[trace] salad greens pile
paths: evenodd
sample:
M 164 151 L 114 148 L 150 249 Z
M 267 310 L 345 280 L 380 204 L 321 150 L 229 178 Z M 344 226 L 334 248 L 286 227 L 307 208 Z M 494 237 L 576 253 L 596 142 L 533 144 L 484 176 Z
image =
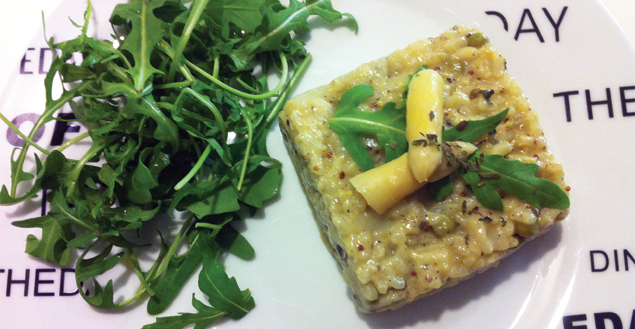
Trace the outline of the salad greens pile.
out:
M 193 296 L 192 304 L 199 313 L 162 318 L 146 328 L 180 328 L 193 324 L 202 329 L 224 315 L 237 320 L 255 306 L 249 290 L 241 290 L 218 261 L 219 254 L 227 251 L 241 258 L 251 258 L 255 250 L 231 224 L 245 214 L 252 215 L 280 191 L 281 163 L 268 155 L 266 144 L 267 132 L 311 59 L 302 40 L 293 36 L 309 31 L 308 18 L 314 15 L 331 22 L 348 17 L 356 30 L 356 22 L 351 16 L 334 10 L 329 0 L 290 1 L 286 7 L 277 0 L 133 0 L 116 6 L 110 18 L 114 41 L 93 39 L 86 34 L 92 9 L 89 1 L 79 36 L 64 42 L 48 41 L 50 47 L 58 52 L 45 79 L 46 108 L 28 135 L 23 134 L 2 115 L 2 119 L 26 141 L 24 147 L 14 150 L 11 162 L 11 184 L 0 191 L 0 204 L 10 205 L 29 200 L 44 191 L 52 208 L 44 216 L 13 222 L 17 227 L 42 229 L 41 237 L 27 236 L 26 253 L 46 261 L 65 266 L 76 258 L 76 282 L 82 296 L 92 306 L 105 309 L 119 308 L 149 298 L 147 309 L 150 314 L 159 314 L 166 309 L 189 277 L 202 265 L 198 283 L 200 290 L 208 296 L 209 306 Z M 88 128 L 86 132 L 51 151 L 33 142 L 35 133 L 66 106 L 71 107 L 77 121 Z M 133 269 L 141 284 L 133 297 L 116 303 L 113 279 L 102 285 L 97 277 L 113 269 L 118 263 Z M 67 158 L 62 151 L 85 139 L 93 141 L 86 153 L 78 159 Z M 159 222 L 176 221 L 181 227 L 176 236 L 160 232 Z M 154 250 L 139 232 L 156 232 Z M 59 78 L 65 87 L 60 96 L 53 95 L 53 86 Z M 36 174 L 31 174 L 23 168 L 30 158 L 35 160 Z M 153 264 L 144 269 L 139 259 L 157 256 Z M 70 60 L 75 53 L 81 54 L 82 62 L 74 65 Z M 90 282 L 93 286 L 88 296 L 80 286 Z M 276 75 L 280 81 L 271 89 L 268 79 Z M 29 152 L 31 145 L 44 154 L 43 158 Z M 169 218 L 175 213 L 184 214 L 185 221 Z
M 540 167 L 533 163 L 526 163 L 516 160 L 510 160 L 495 154 L 490 155 L 476 151 L 463 162 L 458 163 L 458 167 L 455 172 L 468 183 L 480 203 L 487 208 L 503 212 L 503 204 L 499 191 L 504 191 L 517 197 L 538 208 L 544 207 L 556 209 L 568 209 L 570 204 L 568 196 L 558 185 L 548 179 L 536 177 Z M 362 135 L 374 135 L 386 151 L 386 163 L 406 153 L 409 146 L 405 136 L 405 109 L 403 101 L 398 107 L 394 102 L 386 103 L 381 110 L 374 112 L 364 112 L 358 109 L 362 101 L 372 95 L 374 91 L 369 85 L 362 84 L 349 89 L 342 96 L 340 102 L 328 126 L 339 135 L 343 145 L 357 164 L 365 171 L 373 168 L 374 164 L 361 139 Z M 480 120 L 463 121 L 456 126 L 443 130 L 442 141 L 446 141 L 459 140 L 472 143 L 494 131 L 499 124 L 505 120 L 509 109 L 505 109 L 497 114 Z M 441 201 L 453 192 L 453 179 L 451 175 L 427 185 L 435 201 Z M 451 151 L 445 152 L 449 162 L 455 161 Z M 405 99 L 408 89 L 406 84 Z

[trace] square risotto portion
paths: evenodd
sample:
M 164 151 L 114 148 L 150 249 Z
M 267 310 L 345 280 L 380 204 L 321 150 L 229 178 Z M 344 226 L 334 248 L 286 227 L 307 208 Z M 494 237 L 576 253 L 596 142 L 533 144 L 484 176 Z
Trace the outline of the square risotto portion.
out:
M 445 126 L 454 125 L 462 121 L 483 119 L 509 108 L 508 116 L 495 130 L 475 143 L 483 154 L 500 154 L 507 158 L 537 164 L 540 169 L 536 176 L 548 179 L 565 189 L 563 169 L 549 152 L 536 112 L 532 110 L 520 87 L 507 72 L 505 60 L 481 32 L 458 25 L 435 38 L 420 40 L 384 58 L 365 64 L 325 86 L 307 92 L 291 100 L 280 114 L 280 125 L 290 154 L 313 208 L 327 245 L 344 270 L 344 275 L 359 309 L 364 312 L 373 312 L 396 308 L 466 279 L 492 266 L 523 244 L 541 234 L 566 217 L 568 210 L 542 208 L 538 209 L 510 194 L 501 193 L 504 208 L 502 212 L 488 209 L 479 204 L 469 185 L 455 175 L 453 193 L 441 201 L 433 201 L 427 188 L 423 187 L 402 200 L 381 215 L 368 206 L 364 198 L 348 180 L 362 171 L 342 145 L 338 135 L 327 126 L 343 93 L 352 87 L 361 84 L 368 84 L 376 91 L 359 106 L 363 111 L 376 111 L 389 102 L 400 103 L 410 75 L 424 65 L 437 71 L 444 80 L 443 106 Z M 377 166 L 383 163 L 383 150 L 370 138 L 365 142 Z

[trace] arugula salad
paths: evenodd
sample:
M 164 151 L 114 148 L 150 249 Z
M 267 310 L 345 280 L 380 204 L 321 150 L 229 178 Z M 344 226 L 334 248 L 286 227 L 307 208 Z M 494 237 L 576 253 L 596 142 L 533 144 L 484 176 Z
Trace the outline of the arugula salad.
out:
M 51 210 L 42 216 L 13 222 L 14 227 L 41 229 L 41 236 L 28 235 L 25 252 L 46 261 L 64 266 L 75 262 L 76 282 L 82 297 L 92 306 L 102 309 L 116 309 L 147 300 L 147 312 L 154 315 L 164 312 L 187 280 L 202 266 L 197 285 L 207 297 L 206 302 L 194 294 L 192 303 L 197 312 L 159 318 L 143 328 L 181 328 L 190 325 L 203 329 L 223 317 L 239 319 L 256 305 L 249 289 L 241 290 L 235 279 L 228 276 L 218 256 L 227 252 L 244 259 L 252 257 L 255 251 L 232 224 L 245 216 L 252 216 L 280 191 L 281 163 L 267 154 L 266 134 L 312 58 L 297 35 L 309 32 L 308 17 L 317 16 L 329 22 L 347 18 L 355 31 L 357 27 L 353 16 L 336 11 L 329 0 L 290 1 L 286 6 L 275 0 L 133 0 L 116 6 L 110 18 L 114 40 L 96 40 L 87 33 L 92 8 L 89 0 L 82 24 L 74 23 L 80 31 L 79 37 L 66 41 L 48 40 L 50 48 L 59 51 L 45 78 L 46 100 L 44 111 L 29 134 L 23 134 L 1 113 L 0 118 L 25 140 L 24 146 L 13 151 L 11 162 L 11 184 L 0 191 L 0 204 L 12 206 L 45 194 Z M 32 142 L 42 125 L 60 119 L 55 115 L 67 106 L 87 131 L 51 151 Z M 119 263 L 135 273 L 139 283 L 136 293 L 121 302 L 115 302 L 116 287 L 112 279 L 104 283 L 100 277 L 114 269 Z M 84 140 L 91 140 L 90 147 L 80 158 L 68 158 L 63 151 Z M 156 225 L 163 221 L 172 221 L 179 226 L 176 234 L 159 230 Z M 64 87 L 60 95 L 54 93 L 54 83 L 61 81 Z M 35 163 L 35 172 L 30 174 L 24 165 L 30 161 Z M 81 53 L 82 62 L 75 64 L 68 60 Z M 152 265 L 144 267 L 141 259 L 154 258 Z M 140 232 L 152 232 L 155 237 L 145 240 Z M 83 284 L 91 285 L 91 294 L 84 293 Z

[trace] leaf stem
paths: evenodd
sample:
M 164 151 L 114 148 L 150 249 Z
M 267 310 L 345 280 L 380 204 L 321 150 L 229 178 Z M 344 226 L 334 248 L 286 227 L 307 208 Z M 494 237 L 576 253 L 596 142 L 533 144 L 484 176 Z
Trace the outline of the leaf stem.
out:
M 70 91 L 64 92 L 58 100 L 53 100 L 51 96 L 47 94 L 47 108 L 43 114 L 37 119 L 28 136 L 28 139 L 32 140 L 40 128 L 46 123 L 52 120 L 53 113 L 54 113 L 71 100 L 86 86 L 87 82 L 82 82 L 80 85 Z M 26 160 L 28 147 L 32 144 L 27 143 L 21 150 L 16 162 L 19 169 L 22 168 Z M 10 196 L 16 197 L 17 192 L 17 187 L 20 180 L 16 177 L 12 177 L 11 190 Z M 49 71 L 49 77 L 52 73 L 54 76 L 53 70 Z
M 133 267 L 141 283 L 141 286 L 148 292 L 150 296 L 154 296 L 155 294 L 154 292 L 146 280 L 145 276 L 141 270 L 138 260 L 132 249 L 128 248 L 126 250 L 129 258 L 133 265 Z
M 166 40 L 161 40 L 157 45 L 158 49 L 159 49 L 165 53 L 166 55 L 172 59 L 174 59 L 175 53 L 174 55 L 174 50 Z M 179 64 L 179 69 L 183 75 L 186 80 L 191 82 L 193 83 L 197 80 L 191 73 L 184 64 Z
M 97 155 L 103 150 L 105 146 L 101 143 L 93 143 L 84 155 L 77 161 L 70 174 L 70 183 L 67 191 L 65 196 L 70 197 L 77 188 L 79 179 L 81 175 L 83 169 L 87 162 Z M 120 138 L 117 136 L 109 136 L 110 142 L 115 139 Z
M 180 181 L 176 184 L 174 188 L 175 190 L 179 190 L 186 184 L 195 176 L 199 169 L 207 158 L 212 149 L 212 147 L 209 143 L 201 155 L 196 163 L 187 175 Z
M 218 78 L 220 69 L 220 62 L 218 57 L 217 56 L 214 60 L 213 67 L 213 71 L 212 73 L 214 77 Z
M 222 228 L 224 226 L 222 225 L 217 225 L 209 223 L 199 222 L 200 223 L 196 223 L 195 227 L 198 228 L 205 228 L 213 230 L 218 230 Z
M 162 264 L 160 268 L 156 273 L 154 277 L 148 278 L 148 281 L 152 281 L 161 275 L 166 269 L 171 259 L 176 252 L 179 246 L 180 242 L 185 235 L 188 230 L 195 219 L 195 215 L 192 213 L 190 213 L 175 238 L 165 256 Z M 191 243 L 194 244 L 195 242 Z M 195 238 L 198 239 L 198 237 Z
M 86 132 L 79 135 L 61 145 L 57 150 L 61 152 L 62 152 L 67 148 L 84 139 L 88 137 L 90 137 L 90 135 L 89 131 L 86 131 Z
M 81 35 L 86 37 L 88 28 L 90 18 L 92 14 L 92 4 L 90 0 L 87 0 L 87 7 L 84 13 L 84 23 L 81 30 Z
M 242 87 L 249 91 L 253 93 L 258 93 L 259 91 L 254 88 L 247 83 L 243 81 L 240 77 L 237 77 L 236 80 Z
M 225 121 L 223 117 L 217 107 L 210 100 L 205 98 L 204 96 L 190 88 L 182 90 L 174 104 L 175 109 L 177 110 L 183 107 L 182 104 L 186 95 L 190 95 L 198 101 L 205 106 L 211 111 L 219 125 L 222 134 L 222 138 L 224 142 L 226 142 L 228 133 Z
M 176 89 L 184 87 L 188 87 L 192 85 L 193 83 L 189 81 L 181 81 L 183 82 L 179 82 L 169 83 L 156 85 L 152 88 L 156 90 L 159 89 L 168 89 L 172 88 Z
M 167 78 L 167 82 L 173 82 L 177 67 L 179 67 L 183 58 L 183 52 L 185 49 L 191 35 L 199 21 L 209 0 L 195 0 L 190 9 L 190 15 L 189 15 L 181 36 L 180 40 L 176 46 L 172 63 L 171 63 Z
M 0 114 L 0 119 L 12 130 L 19 136 L 24 140 L 24 142 L 33 146 L 44 154 L 49 155 L 50 153 L 51 152 L 43 148 L 35 142 L 30 138 L 22 133 L 12 122 L 1 113 Z
M 125 82 L 128 83 L 132 84 L 133 83 L 133 79 L 124 71 L 125 70 L 111 61 L 108 61 L 106 65 L 107 68 L 112 74 L 120 79 Z M 127 59 L 124 61 L 127 62 Z
M 247 125 L 248 131 L 248 137 L 247 144 L 244 157 L 240 176 L 237 188 L 237 191 L 240 191 L 242 186 L 248 165 L 249 157 L 251 153 L 252 144 L 253 140 L 253 127 L 251 119 L 248 113 L 246 113 L 243 107 L 240 107 L 240 111 Z
M 79 218 L 67 210 L 66 211 L 65 206 L 59 206 L 58 205 L 57 210 L 64 215 L 72 222 L 79 227 L 82 227 L 88 230 L 96 233 L 100 235 L 101 235 L 101 233 L 99 229 L 91 226 L 83 221 Z M 64 201 L 57 203 L 65 203 L 65 199 Z M 57 200 L 57 196 L 54 202 L 54 204 Z
M 286 85 L 289 69 L 287 61 L 286 56 L 283 52 L 279 52 L 283 68 L 283 72 L 281 74 L 281 78 L 278 84 L 275 88 L 268 92 L 261 94 L 251 94 L 243 92 L 232 87 L 224 83 L 212 75 L 190 62 L 184 59 L 185 64 L 204 77 L 208 79 L 222 88 L 236 95 L 247 99 L 258 100 L 269 98 L 277 94 Z
M 259 125 L 256 132 L 256 139 L 259 139 L 261 135 L 267 132 L 275 119 L 277 118 L 279 113 L 282 109 L 287 99 L 297 83 L 308 67 L 312 59 L 312 55 L 308 54 L 303 60 L 298 67 L 294 69 L 294 73 L 285 89 L 276 100 L 268 114 L 263 124 Z

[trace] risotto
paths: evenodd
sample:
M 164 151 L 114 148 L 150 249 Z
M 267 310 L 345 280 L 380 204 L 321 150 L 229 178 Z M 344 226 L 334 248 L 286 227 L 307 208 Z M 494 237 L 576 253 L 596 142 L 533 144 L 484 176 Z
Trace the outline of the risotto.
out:
M 365 64 L 325 86 L 309 91 L 289 101 L 280 115 L 280 124 L 289 152 L 303 184 L 328 247 L 344 269 L 344 275 L 359 309 L 365 313 L 393 309 L 457 283 L 494 265 L 524 243 L 541 234 L 566 217 L 568 210 L 543 208 L 539 209 L 510 194 L 501 193 L 504 211 L 497 211 L 482 207 L 467 183 L 459 178 L 453 180 L 454 191 L 441 201 L 434 201 L 426 187 L 421 188 L 401 200 L 381 215 L 368 206 L 364 198 L 348 180 L 363 172 L 343 146 L 339 137 L 328 125 L 344 92 L 359 84 L 369 84 L 375 91 L 359 105 L 362 111 L 377 111 L 389 102 L 401 103 L 408 77 L 424 65 L 440 74 L 443 79 L 443 118 L 446 125 L 454 125 L 462 121 L 484 119 L 509 108 L 508 116 L 497 127 L 495 133 L 488 134 L 474 143 L 483 154 L 500 154 L 506 158 L 539 165 L 538 177 L 546 178 L 567 191 L 563 169 L 549 152 L 536 112 L 532 110 L 521 89 L 507 71 L 505 60 L 481 32 L 467 27 L 457 26 L 434 38 L 420 40 L 384 58 Z M 384 162 L 384 152 L 370 136 L 364 141 L 377 167 Z

